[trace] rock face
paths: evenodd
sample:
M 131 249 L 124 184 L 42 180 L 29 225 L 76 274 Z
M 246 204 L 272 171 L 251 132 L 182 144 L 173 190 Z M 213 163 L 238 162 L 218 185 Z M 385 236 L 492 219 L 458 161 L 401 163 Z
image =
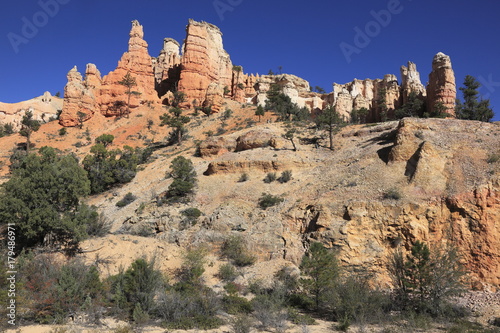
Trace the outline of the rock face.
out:
M 99 112 L 106 116 L 113 116 L 122 115 L 127 108 L 128 95 L 126 94 L 127 88 L 119 83 L 128 72 L 135 79 L 136 85 L 131 90 L 140 93 L 131 95 L 130 102 L 130 108 L 135 108 L 145 102 L 158 102 L 158 97 L 154 88 L 155 84 L 152 62 L 147 50 L 147 44 L 144 40 L 143 28 L 138 21 L 134 20 L 131 27 L 128 51 L 124 53 L 116 69 L 102 78 L 96 66 L 92 64 L 87 65 L 84 81 L 75 66 L 68 74 L 68 82 L 65 88 L 65 97 L 63 111 L 60 116 L 59 123 L 64 126 L 76 126 L 82 118 L 78 119 L 78 111 L 84 114 L 83 121 L 92 117 L 95 112 Z
M 141 94 L 132 94 L 130 100 L 130 108 L 135 108 L 147 101 L 157 101 L 158 98 L 154 86 L 155 79 L 152 64 L 152 59 L 148 52 L 148 44 L 144 41 L 143 27 L 135 19 L 132 23 L 132 28 L 129 35 L 128 51 L 124 53 L 115 70 L 111 72 L 103 78 L 99 94 L 99 98 L 100 112 L 106 116 L 111 116 L 122 115 L 127 107 L 126 102 L 128 98 L 126 87 L 118 83 L 128 72 L 135 79 L 136 85 L 131 89 Z
M 408 101 L 408 96 L 413 92 L 428 104 L 428 111 L 432 112 L 437 102 L 442 102 L 452 117 L 456 94 L 455 80 L 449 57 L 439 52 L 434 58 L 433 70 L 429 77 L 429 84 L 426 90 L 420 80 L 420 75 L 414 63 L 410 62 L 401 68 L 401 86 L 394 74 L 386 74 L 383 79 L 354 80 L 345 84 L 333 83 L 333 93 L 317 93 L 311 91 L 309 83 L 305 80 L 291 74 L 267 75 L 245 74 L 242 66 L 233 66 L 229 54 L 224 50 L 221 30 L 210 23 L 190 20 L 186 28 L 186 36 L 181 55 L 178 42 L 170 38 L 165 38 L 159 56 L 154 59 L 149 55 L 142 26 L 134 19 L 130 35 L 128 51 L 124 53 L 116 69 L 101 79 L 97 68 L 93 65 L 88 65 L 84 81 L 73 69 L 68 75 L 67 95 L 60 121 L 63 126 L 75 126 L 77 122 L 77 111 L 85 114 L 84 120 L 88 119 L 96 112 L 109 116 L 121 116 L 128 108 L 127 103 L 129 98 L 126 87 L 118 83 L 129 72 L 137 84 L 132 90 L 139 93 L 130 95 L 130 107 L 131 111 L 144 104 L 151 106 L 159 103 L 170 105 L 175 91 L 182 91 L 187 99 L 181 106 L 186 108 L 195 107 L 210 107 L 214 113 L 221 111 L 224 98 L 264 106 L 271 85 L 277 85 L 296 105 L 309 109 L 314 116 L 330 105 L 335 105 L 338 111 L 344 119 L 349 120 L 353 110 L 364 108 L 369 110 L 366 121 L 380 121 L 392 116 L 395 110 Z M 381 101 L 387 108 L 387 114 L 381 114 Z
M 59 123 L 64 126 L 76 126 L 81 122 L 90 119 L 99 107 L 96 98 L 96 94 L 98 94 L 101 83 L 101 79 L 100 74 L 95 65 L 89 63 L 86 68 L 86 76 L 84 81 L 82 76 L 78 71 L 76 66 L 68 72 L 67 76 L 68 82 L 65 87 L 64 98 L 64 107 L 59 119 Z
M 180 44 L 172 38 L 165 38 L 163 47 L 158 57 L 153 59 L 153 64 L 155 80 L 155 88 L 160 98 L 166 95 L 170 91 L 174 90 L 180 78 L 180 69 L 181 57 L 179 51 Z
M 16 103 L 4 103 L 0 102 L 0 124 L 11 124 L 14 131 L 18 131 L 21 127 L 21 122 L 23 117 L 27 111 L 31 111 L 33 115 L 34 119 L 44 123 L 56 118 L 58 116 L 58 112 L 62 109 L 63 102 L 62 98 L 50 95 L 50 92 L 45 92 L 43 95 L 29 100 Z
M 415 63 L 409 61 L 407 66 L 401 66 L 400 73 L 401 71 L 402 85 L 401 83 L 402 95 L 402 100 L 403 104 L 408 101 L 408 97 L 413 91 L 419 98 L 424 99 L 426 95 L 426 90 L 420 79 L 420 75 L 418 71 Z
M 228 53 L 224 50 L 222 42 L 222 32 L 215 26 L 205 22 L 198 22 L 190 20 L 186 30 L 187 35 L 183 48 L 184 53 L 182 58 L 180 79 L 178 85 L 178 89 L 186 94 L 186 106 L 192 106 L 194 99 L 201 106 L 210 106 L 216 110 L 220 108 L 219 101 L 222 100 L 224 87 L 230 87 L 232 82 L 233 66 Z
M 427 86 L 427 104 L 428 112 L 434 111 L 437 103 L 442 103 L 449 115 L 453 117 L 455 116 L 455 110 L 454 112 L 456 97 L 456 85 L 454 72 L 452 68 L 450 57 L 440 52 L 441 53 L 436 54 L 433 60 L 432 67 L 432 71 L 429 75 L 429 82 Z
M 209 137 L 200 144 L 199 149 L 201 157 L 207 157 L 221 155 L 228 152 L 233 151 L 236 147 L 236 141 L 233 139 L 229 139 L 222 137 Z
M 372 112 L 368 117 L 369 121 L 380 121 L 381 117 L 378 102 L 386 92 L 383 99 L 390 113 L 402 104 L 401 90 L 395 75 L 387 74 L 383 80 L 379 79 L 372 80 L 366 79 L 362 81 L 356 79 L 350 83 L 342 84 L 338 84 L 334 83 L 333 88 L 333 103 L 336 107 L 337 112 L 345 119 L 349 121 L 351 112 L 355 109 L 366 108 Z

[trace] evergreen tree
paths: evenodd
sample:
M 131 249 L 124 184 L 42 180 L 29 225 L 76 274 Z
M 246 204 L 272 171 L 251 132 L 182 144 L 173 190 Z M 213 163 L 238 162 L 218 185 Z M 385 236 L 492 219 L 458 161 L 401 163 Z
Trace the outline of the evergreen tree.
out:
M 114 136 L 110 134 L 103 134 L 101 135 L 95 139 L 95 142 L 98 143 L 102 144 L 105 147 L 107 147 L 112 144 L 113 140 L 114 140 Z
M 264 116 L 265 114 L 265 109 L 260 105 L 259 104 L 255 112 L 255 115 L 259 117 L 259 123 L 261 120 L 261 116 Z
M 181 144 L 182 138 L 186 131 L 184 125 L 190 121 L 190 118 L 186 116 L 182 116 L 183 110 L 178 107 L 174 107 L 169 110 L 171 116 L 165 113 L 159 117 L 161 121 L 160 126 L 168 126 L 174 129 L 173 136 L 175 136 L 177 144 Z
M 329 296 L 332 292 L 334 288 L 339 275 L 339 269 L 336 257 L 332 251 L 324 247 L 321 243 L 316 242 L 311 244 L 309 251 L 302 259 L 300 266 L 301 271 L 305 278 L 300 279 L 300 283 L 308 294 L 312 299 L 316 310 L 319 310 L 321 306 L 329 301 Z
M 442 308 L 448 297 L 459 295 L 464 290 L 463 279 L 465 272 L 460 263 L 460 259 L 457 249 L 452 246 L 442 247 L 436 247 L 431 250 L 424 242 L 416 241 L 412 247 L 410 253 L 404 258 L 401 252 L 396 252 L 392 257 L 388 268 L 394 284 L 397 303 L 405 309 L 410 309 L 429 313 L 433 315 L 438 315 Z
M 339 129 L 339 128 L 342 123 L 340 116 L 336 110 L 334 106 L 329 106 L 319 115 L 317 116 L 316 121 L 318 127 L 325 127 L 329 134 L 329 146 L 330 150 L 333 150 L 333 135 L 335 131 Z
M 83 128 L 83 124 L 85 117 L 86 119 L 87 114 L 83 112 L 79 111 L 77 113 L 78 126 L 81 130 Z
M 367 108 L 363 107 L 359 109 L 354 109 L 351 113 L 351 123 L 358 124 L 366 123 L 367 117 L 369 113 L 369 111 Z
M 182 199 L 186 199 L 188 195 L 192 194 L 197 181 L 196 174 L 192 161 L 182 156 L 177 156 L 171 163 L 171 170 L 169 176 L 173 178 L 173 181 L 169 187 L 167 192 L 167 196 L 170 201 L 177 201 Z
M 445 105 L 440 101 L 436 103 L 435 104 L 431 112 L 424 112 L 423 115 L 424 118 L 445 118 L 449 116 L 450 116 Z
M 467 75 L 464 80 L 464 87 L 459 88 L 463 94 L 463 104 L 458 98 L 456 102 L 456 108 L 455 110 L 457 118 L 468 120 L 477 120 L 485 122 L 490 122 L 494 115 L 494 111 L 490 108 L 489 99 L 483 100 L 478 97 L 479 94 L 478 89 L 482 86 L 472 75 Z
M 386 100 L 387 91 L 385 87 L 383 87 L 379 89 L 377 97 L 376 103 L 378 107 L 380 117 L 380 121 L 384 122 L 388 120 L 388 109 L 387 105 Z
M 131 76 L 130 72 L 126 72 L 128 73 L 123 77 L 121 81 L 118 81 L 119 84 L 125 86 L 127 89 L 125 93 L 128 95 L 127 106 L 127 115 L 130 114 L 130 101 L 131 95 L 140 95 L 141 93 L 136 91 L 132 91 L 132 88 L 136 86 L 137 85 L 136 80 L 135 78 Z
M 26 137 L 26 150 L 29 154 L 29 151 L 31 147 L 31 137 L 32 133 L 38 131 L 41 125 L 39 121 L 33 119 L 33 115 L 32 111 L 27 111 L 23 117 L 21 123 L 21 129 L 19 133 L 23 136 Z
M 416 92 L 412 91 L 408 96 L 408 100 L 402 107 L 395 111 L 395 115 L 397 119 L 401 119 L 405 117 L 418 117 L 423 115 L 425 111 L 424 110 L 425 105 L 423 100 L 419 98 Z
M 289 96 L 288 96 L 282 92 L 280 87 L 276 84 L 272 84 L 271 87 L 267 93 L 267 97 L 265 109 L 274 111 L 275 113 L 279 115 L 279 120 L 284 121 L 300 121 L 308 119 L 310 116 L 308 109 L 304 107 L 302 108 L 298 107 L 298 105 L 292 102 Z
M 20 248 L 42 245 L 59 245 L 66 246 L 66 249 L 73 249 L 78 246 L 78 242 L 86 237 L 86 224 L 95 222 L 98 216 L 96 212 L 81 204 L 81 198 L 89 194 L 90 190 L 90 183 L 84 170 L 79 166 L 76 158 L 71 155 L 58 155 L 54 149 L 49 147 L 42 147 L 38 154 L 31 154 L 24 158 L 13 172 L 11 179 L 2 185 L 3 189 L 0 197 L 0 221 L 5 224 L 10 223 L 14 224 L 18 230 L 17 239 Z
M 291 128 L 287 130 L 283 136 L 286 139 L 290 141 L 293 147 L 293 151 L 297 151 L 297 148 L 294 140 L 295 138 L 296 133 L 296 129 L 295 128 Z

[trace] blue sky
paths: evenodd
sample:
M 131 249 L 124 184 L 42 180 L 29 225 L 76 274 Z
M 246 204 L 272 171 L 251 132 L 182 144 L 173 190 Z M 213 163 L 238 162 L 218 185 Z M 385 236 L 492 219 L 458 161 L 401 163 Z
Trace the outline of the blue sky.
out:
M 143 25 L 151 56 L 158 56 L 164 37 L 172 37 L 182 43 L 188 19 L 203 20 L 219 26 L 223 33 L 224 45 L 235 65 L 242 65 L 245 72 L 266 74 L 270 69 L 276 72 L 281 65 L 283 72 L 297 75 L 331 92 L 332 82 L 345 83 L 354 79 L 381 78 L 386 74 L 396 74 L 400 80 L 399 68 L 410 60 L 416 63 L 424 85 L 431 70 L 432 58 L 439 51 L 451 56 L 458 86 L 462 86 L 465 75 L 474 75 L 483 85 L 480 91 L 485 98 L 489 98 L 496 114 L 494 120 L 500 120 L 500 4 L 497 0 L 455 1 L 433 0 L 378 0 L 338 1 L 208 0 L 192 1 L 144 0 L 140 1 L 124 0 L 24 0 L 4 2 L 0 17 L 0 102 L 16 102 L 38 96 L 47 90 L 52 93 L 63 92 L 67 73 L 75 64 L 83 71 L 87 62 L 95 63 L 103 75 L 114 69 L 123 52 L 127 50 L 128 33 L 133 19 L 137 19 Z M 358 36 L 357 30 L 367 35 L 364 39 Z M 347 52 L 346 45 L 353 46 Z

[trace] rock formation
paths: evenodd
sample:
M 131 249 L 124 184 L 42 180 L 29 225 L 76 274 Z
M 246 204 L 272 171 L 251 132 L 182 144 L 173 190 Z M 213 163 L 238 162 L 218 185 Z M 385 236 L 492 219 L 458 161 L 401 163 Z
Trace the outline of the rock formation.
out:
M 417 97 L 424 99 L 426 95 L 426 90 L 420 79 L 420 75 L 418 71 L 415 63 L 409 61 L 407 66 L 401 66 L 401 70 L 400 68 L 402 82 L 401 86 L 402 92 L 402 100 L 403 104 L 408 101 L 408 97 L 412 92 L 416 93 Z
M 91 64 L 87 65 L 85 81 L 75 67 L 67 74 L 68 82 L 65 88 L 65 98 L 64 107 L 59 121 L 62 126 L 74 126 L 78 124 L 78 112 L 84 113 L 83 121 L 89 119 L 95 112 L 99 112 L 106 116 L 122 115 L 127 108 L 128 95 L 126 87 L 118 83 L 129 72 L 137 83 L 131 90 L 140 93 L 131 95 L 130 102 L 130 108 L 136 108 L 142 103 L 158 101 L 157 93 L 154 89 L 154 76 L 151 58 L 147 50 L 147 44 L 144 40 L 143 28 L 138 22 L 134 20 L 131 27 L 128 51 L 124 53 L 116 69 L 101 79 L 100 74 L 95 65 Z
M 396 76 L 391 74 L 386 74 L 383 79 L 366 79 L 362 81 L 356 79 L 350 83 L 342 84 L 333 83 L 333 103 L 336 107 L 337 112 L 345 119 L 349 121 L 351 112 L 355 109 L 366 108 L 372 111 L 369 120 L 374 121 L 378 121 L 382 119 L 379 113 L 378 102 L 382 97 L 383 92 L 385 91 L 385 103 L 390 113 L 402 104 L 401 91 Z
M 445 108 L 447 113 L 451 116 L 455 116 L 456 87 L 455 76 L 452 67 L 450 57 L 440 52 L 441 53 L 436 54 L 433 60 L 432 67 L 432 71 L 429 75 L 429 82 L 427 86 L 427 106 L 428 112 L 433 112 L 437 103 L 442 103 Z
M 101 84 L 101 79 L 100 74 L 95 65 L 89 63 L 86 68 L 86 76 L 84 81 L 81 74 L 78 70 L 76 66 L 68 72 L 67 76 L 68 82 L 65 87 L 64 98 L 64 107 L 59 119 L 59 123 L 64 126 L 76 126 L 81 122 L 90 119 L 98 108 L 96 97 L 96 95 Z
M 221 30 L 210 23 L 189 20 L 186 30 L 186 36 L 181 55 L 178 42 L 170 38 L 165 38 L 159 56 L 153 59 L 148 53 L 148 45 L 143 38 L 143 27 L 134 19 L 130 35 L 128 51 L 124 53 L 116 69 L 101 79 L 94 64 L 87 68 L 85 82 L 73 70 L 68 73 L 68 94 L 60 121 L 65 126 L 76 126 L 76 115 L 78 111 L 85 113 L 88 120 L 96 111 L 106 116 L 120 116 L 128 109 L 126 88 L 118 83 L 129 72 L 138 84 L 132 90 L 139 93 L 131 95 L 130 104 L 131 111 L 143 104 L 153 105 L 157 103 L 169 105 L 173 98 L 173 92 L 180 91 L 185 94 L 186 99 L 181 107 L 210 107 L 214 113 L 221 111 L 224 98 L 264 106 L 271 85 L 278 85 L 283 93 L 300 107 L 306 107 L 315 115 L 330 105 L 335 105 L 338 111 L 344 119 L 349 120 L 352 111 L 361 108 L 369 109 L 366 121 L 380 121 L 393 116 L 395 110 L 408 101 L 408 96 L 413 92 L 428 104 L 428 110 L 432 111 L 437 103 L 441 102 L 447 108 L 450 115 L 454 115 L 453 109 L 455 101 L 456 91 L 454 76 L 449 57 L 439 52 L 434 58 L 433 70 L 429 77 L 429 84 L 426 90 L 420 80 L 420 75 L 414 63 L 410 62 L 401 68 L 401 86 L 394 74 L 386 74 L 383 79 L 354 80 L 345 84 L 333 83 L 333 92 L 322 94 L 310 91 L 310 86 L 307 81 L 291 74 L 268 75 L 245 74 L 242 66 L 233 66 L 228 53 L 224 50 Z M 382 100 L 387 108 L 387 114 L 381 114 L 381 104 Z
M 49 92 L 45 92 L 43 95 L 29 100 L 16 103 L 4 103 L 0 102 L 0 124 L 11 124 L 14 131 L 18 131 L 21 127 L 21 122 L 23 117 L 27 111 L 32 111 L 34 119 L 44 123 L 57 118 L 58 114 L 62 109 L 63 99 L 56 96 L 52 96 Z
M 148 52 L 148 45 L 144 39 L 143 27 L 135 19 L 132 23 L 130 35 L 128 51 L 124 53 L 118 64 L 117 68 L 103 78 L 99 94 L 99 98 L 100 112 L 106 116 L 111 116 L 122 115 L 124 111 L 127 107 L 125 102 L 129 99 L 126 93 L 126 87 L 118 83 L 128 72 L 135 80 L 137 85 L 131 88 L 140 94 L 132 94 L 130 101 L 130 108 L 135 108 L 147 101 L 152 101 L 156 102 L 158 99 L 154 86 L 155 79 L 152 64 L 152 59 Z
M 158 57 L 153 59 L 153 64 L 155 80 L 155 88 L 160 98 L 164 96 L 167 92 L 175 90 L 180 77 L 180 68 L 181 58 L 179 50 L 180 45 L 177 41 L 171 38 L 165 38 L 163 47 Z
M 220 106 L 217 102 L 222 99 L 223 95 L 224 87 L 230 87 L 232 82 L 233 65 L 228 54 L 223 48 L 221 31 L 214 25 L 204 22 L 197 22 L 191 19 L 186 29 L 187 33 L 183 48 L 184 53 L 182 57 L 180 80 L 178 84 L 178 89 L 186 94 L 186 106 L 192 106 L 194 99 L 201 106 L 209 106 L 217 110 Z

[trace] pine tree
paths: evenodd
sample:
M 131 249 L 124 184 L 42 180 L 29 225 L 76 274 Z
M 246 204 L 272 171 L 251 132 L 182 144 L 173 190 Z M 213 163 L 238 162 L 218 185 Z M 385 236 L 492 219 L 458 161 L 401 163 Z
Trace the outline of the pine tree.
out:
M 329 146 L 330 150 L 333 150 L 333 135 L 336 130 L 338 130 L 342 122 L 340 116 L 336 110 L 334 106 L 329 106 L 316 118 L 316 122 L 319 127 L 325 127 L 329 134 Z
M 259 117 L 259 123 L 261 120 L 261 116 L 264 116 L 265 114 L 265 109 L 260 105 L 259 104 L 255 112 L 255 115 Z
M 171 163 L 171 171 L 168 175 L 173 178 L 173 181 L 168 188 L 167 195 L 170 201 L 175 201 L 183 199 L 186 199 L 188 195 L 192 194 L 197 181 L 196 174 L 192 161 L 182 156 L 177 156 Z
M 467 75 L 464 80 L 464 87 L 459 88 L 463 94 L 463 104 L 458 98 L 456 102 L 456 109 L 455 109 L 457 118 L 468 120 L 477 120 L 485 122 L 490 122 L 494 115 L 494 111 L 490 108 L 489 99 L 483 100 L 478 98 L 479 93 L 478 90 L 482 85 L 471 75 Z
M 41 125 L 39 121 L 33 119 L 33 115 L 32 111 L 27 111 L 23 117 L 22 120 L 21 125 L 22 125 L 21 129 L 19 133 L 23 136 L 26 137 L 26 150 L 29 154 L 29 152 L 31 145 L 31 137 L 32 133 L 38 131 Z
M 334 288 L 339 275 L 339 269 L 336 257 L 334 253 L 323 246 L 321 243 L 316 242 L 311 244 L 308 254 L 303 257 L 300 267 L 301 271 L 306 277 L 301 279 L 300 282 L 305 290 L 313 300 L 316 310 L 319 310 L 321 305 L 328 300 L 328 296 Z
M 165 113 L 159 117 L 161 121 L 160 126 L 168 126 L 174 129 L 173 136 L 177 137 L 176 138 L 176 142 L 180 145 L 182 140 L 182 136 L 185 134 L 186 130 L 184 126 L 186 124 L 190 121 L 190 118 L 186 116 L 182 116 L 183 110 L 178 107 L 174 107 L 169 110 L 171 115 Z
M 418 97 L 416 92 L 412 91 L 408 96 L 408 100 L 402 107 L 395 111 L 395 115 L 397 119 L 401 119 L 405 117 L 418 117 L 424 114 L 424 101 Z
M 129 113 L 130 115 L 130 101 L 131 95 L 139 95 L 142 93 L 135 91 L 131 91 L 133 90 L 131 89 L 137 85 L 136 80 L 135 78 L 131 76 L 130 72 L 126 72 L 128 73 L 123 77 L 121 81 L 118 81 L 118 83 L 126 87 L 128 91 L 124 92 L 128 95 L 127 106 L 127 117 Z
M 386 100 L 387 91 L 385 87 L 382 87 L 378 92 L 376 103 L 378 107 L 379 111 L 380 119 L 383 123 L 384 122 L 388 120 L 388 109 L 387 105 Z

